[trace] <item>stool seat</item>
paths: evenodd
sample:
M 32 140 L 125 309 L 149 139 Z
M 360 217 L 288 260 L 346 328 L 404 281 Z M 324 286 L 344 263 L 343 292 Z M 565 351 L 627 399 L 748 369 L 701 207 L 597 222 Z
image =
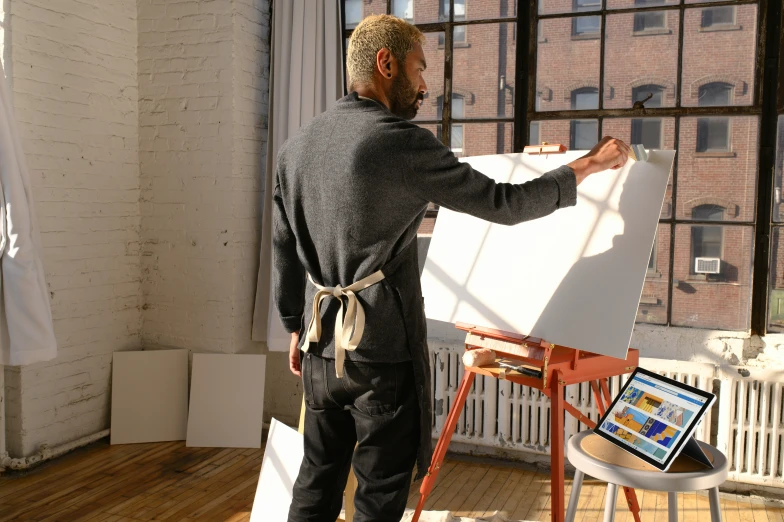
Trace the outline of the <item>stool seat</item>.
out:
M 588 430 L 580 433 L 570 439 L 567 449 L 567 457 L 570 463 L 585 474 L 602 481 L 628 487 L 658 491 L 677 492 L 711 489 L 722 484 L 728 476 L 728 463 L 726 457 L 718 450 L 707 444 L 698 442 L 715 467 L 707 468 L 685 456 L 679 455 L 668 471 L 663 472 Z
M 612 443 L 597 435 L 591 430 L 586 430 L 572 437 L 567 445 L 567 458 L 576 469 L 565 522 L 574 522 L 583 479 L 586 474 L 608 483 L 605 505 L 604 522 L 612 522 L 614 518 L 618 487 L 668 492 L 668 522 L 678 522 L 677 492 L 707 489 L 709 493 L 711 520 L 715 522 L 721 522 L 721 516 L 718 487 L 726 480 L 728 473 L 728 463 L 726 458 L 719 450 L 699 441 L 701 447 L 713 464 L 714 468 L 708 468 L 686 456 L 679 455 L 668 471 L 663 472 Z M 638 507 L 633 507 L 632 498 L 629 504 L 637 518 Z

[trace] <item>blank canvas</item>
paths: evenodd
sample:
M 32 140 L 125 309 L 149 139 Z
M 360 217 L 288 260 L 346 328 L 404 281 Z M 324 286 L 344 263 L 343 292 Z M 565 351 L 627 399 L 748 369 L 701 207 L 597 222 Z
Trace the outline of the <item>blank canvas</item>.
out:
M 186 446 L 191 447 L 216 447 L 259 448 L 261 443 L 265 372 L 265 356 L 250 354 L 195 354 L 193 360 L 192 380 Z
M 271 424 L 264 453 L 261 470 L 251 514 L 250 522 L 286 522 L 293 493 L 293 485 L 298 475 L 301 463 L 304 456 L 303 436 L 295 430 L 281 423 L 273 418 Z
M 436 222 L 422 277 L 427 318 L 452 323 L 461 322 L 539 337 L 556 344 L 625 359 L 632 332 L 668 179 L 675 151 L 651 151 L 647 162 L 629 161 L 624 168 L 591 175 L 579 186 L 577 206 L 559 210 L 548 216 L 511 227 L 493 224 L 442 208 Z M 500 182 L 522 183 L 576 159 L 585 153 L 575 151 L 564 154 L 542 155 L 513 154 L 465 158 L 473 167 Z
M 186 436 L 188 409 L 188 350 L 151 350 L 146 351 L 115 352 L 113 356 L 112 377 L 111 444 L 119 444 L 183 440 Z

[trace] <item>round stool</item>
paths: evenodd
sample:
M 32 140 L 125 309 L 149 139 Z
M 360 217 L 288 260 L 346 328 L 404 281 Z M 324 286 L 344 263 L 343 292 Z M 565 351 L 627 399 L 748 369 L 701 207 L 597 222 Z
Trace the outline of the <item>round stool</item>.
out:
M 663 472 L 588 430 L 571 437 L 567 449 L 567 458 L 576 469 L 567 511 L 566 522 L 574 521 L 583 478 L 585 474 L 608 483 L 605 505 L 604 522 L 610 522 L 614 519 L 617 496 L 619 486 L 639 489 L 668 492 L 668 502 L 669 522 L 678 522 L 677 502 L 677 492 L 709 490 L 711 518 L 713 522 L 721 522 L 721 517 L 718 486 L 724 482 L 728 474 L 728 465 L 726 457 L 717 449 L 699 441 L 701 447 L 715 467 L 710 470 L 682 454 L 678 456 L 667 472 Z

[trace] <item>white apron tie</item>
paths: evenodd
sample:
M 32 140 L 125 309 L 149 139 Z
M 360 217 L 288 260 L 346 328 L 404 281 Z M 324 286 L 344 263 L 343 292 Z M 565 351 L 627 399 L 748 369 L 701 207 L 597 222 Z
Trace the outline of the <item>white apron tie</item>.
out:
M 339 285 L 335 287 L 325 287 L 316 283 L 308 273 L 308 279 L 318 290 L 314 297 L 312 315 L 308 329 L 307 336 L 308 343 L 313 342 L 319 342 L 322 330 L 320 312 L 321 302 L 328 297 L 336 297 L 340 302 L 340 308 L 336 317 L 334 336 L 335 342 L 335 364 L 337 377 L 342 379 L 346 351 L 355 351 L 364 333 L 365 319 L 364 309 L 354 294 L 383 280 L 385 276 L 380 270 L 344 288 Z M 347 309 L 344 320 L 343 313 L 343 296 L 348 299 Z M 309 345 L 306 343 L 303 347 L 303 351 L 307 352 Z

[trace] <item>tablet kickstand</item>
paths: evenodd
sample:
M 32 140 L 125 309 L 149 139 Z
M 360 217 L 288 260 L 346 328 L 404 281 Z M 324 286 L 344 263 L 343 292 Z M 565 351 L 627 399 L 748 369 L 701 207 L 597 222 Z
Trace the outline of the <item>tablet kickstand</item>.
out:
M 697 441 L 694 436 L 690 436 L 688 440 L 684 445 L 680 453 L 710 468 L 714 467 L 712 463 Z

